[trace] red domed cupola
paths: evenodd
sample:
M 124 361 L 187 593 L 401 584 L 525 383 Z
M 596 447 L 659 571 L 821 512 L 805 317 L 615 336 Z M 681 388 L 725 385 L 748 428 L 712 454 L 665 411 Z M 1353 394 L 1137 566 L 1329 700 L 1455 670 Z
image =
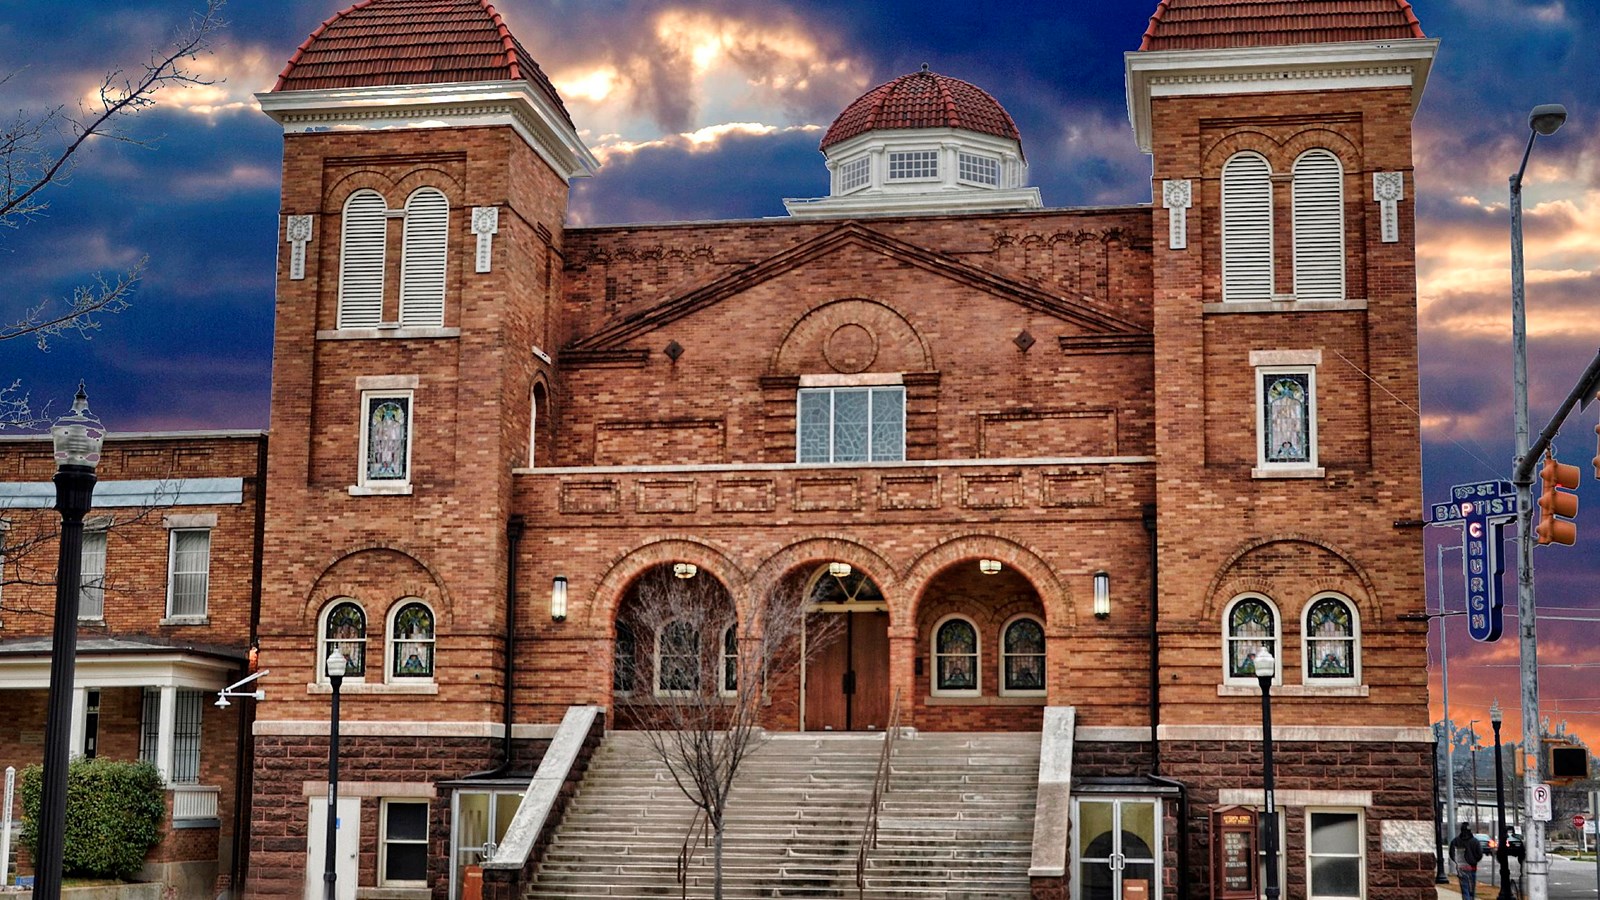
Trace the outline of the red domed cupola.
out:
M 924 65 L 921 71 L 905 75 L 874 88 L 849 105 L 832 123 L 820 145 L 823 150 L 871 130 L 949 128 L 971 131 L 1020 142 L 1020 134 L 1010 114 L 987 92 L 965 81 L 932 72 Z

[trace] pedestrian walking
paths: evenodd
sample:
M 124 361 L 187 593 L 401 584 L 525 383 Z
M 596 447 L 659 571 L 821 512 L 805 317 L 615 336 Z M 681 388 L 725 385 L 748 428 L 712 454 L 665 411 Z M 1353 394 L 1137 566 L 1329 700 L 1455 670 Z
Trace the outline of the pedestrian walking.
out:
M 1467 824 L 1462 824 L 1459 834 L 1450 843 L 1451 858 L 1458 876 L 1463 900 L 1475 900 L 1476 873 L 1478 865 L 1484 855 L 1483 848 Z

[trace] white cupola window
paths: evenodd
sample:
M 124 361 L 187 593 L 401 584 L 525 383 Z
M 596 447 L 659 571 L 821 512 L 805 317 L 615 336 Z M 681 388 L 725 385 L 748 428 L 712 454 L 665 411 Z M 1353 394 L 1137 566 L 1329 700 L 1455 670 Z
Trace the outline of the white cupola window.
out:
M 341 258 L 337 328 L 371 328 L 381 324 L 385 266 L 386 204 L 384 198 L 375 191 L 363 189 L 352 194 L 345 203 L 342 217 Z
M 1345 298 L 1345 270 L 1342 167 L 1337 157 L 1330 151 L 1318 148 L 1306 151 L 1297 158 L 1293 170 L 1294 291 L 1296 300 L 1341 300 Z
M 1273 215 L 1271 173 L 1267 160 L 1255 152 L 1241 152 L 1229 159 L 1222 171 L 1222 237 L 1223 301 L 1228 302 L 1269 302 L 1273 296 Z
M 447 241 L 449 222 L 449 203 L 445 196 L 435 188 L 425 187 L 412 192 L 406 203 L 404 224 L 400 297 L 400 325 L 408 327 L 441 327 L 444 323 L 444 305 L 446 278 Z

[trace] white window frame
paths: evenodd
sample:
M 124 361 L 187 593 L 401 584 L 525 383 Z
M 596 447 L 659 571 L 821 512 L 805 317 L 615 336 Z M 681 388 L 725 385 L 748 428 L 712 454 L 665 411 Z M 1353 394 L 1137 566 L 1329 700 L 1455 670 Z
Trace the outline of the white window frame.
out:
M 1254 477 L 1322 477 L 1325 473 L 1319 462 L 1319 439 L 1317 397 L 1317 362 L 1287 365 L 1256 364 L 1254 368 L 1255 388 L 1255 400 L 1253 412 L 1255 423 L 1256 466 L 1253 472 Z M 1265 442 L 1267 411 L 1267 382 L 1276 375 L 1307 375 L 1307 460 L 1290 462 L 1268 461 Z M 1269 354 L 1260 353 L 1252 354 L 1254 362 L 1265 358 L 1296 358 L 1303 354 L 1293 351 L 1281 351 Z M 1319 363 L 1320 351 L 1311 351 Z
M 849 194 L 872 186 L 872 155 L 868 153 L 863 153 L 841 162 L 838 166 L 838 188 L 836 195 Z M 858 170 L 860 174 L 860 182 L 856 184 L 850 183 L 852 177 Z
M 941 161 L 942 151 L 936 147 L 900 147 L 887 152 L 885 158 L 885 182 L 894 184 L 942 182 Z M 931 175 L 918 175 L 903 177 L 895 177 L 895 157 L 906 157 L 916 155 L 919 162 L 924 155 L 931 155 L 934 170 Z
M 104 622 L 107 563 L 109 547 L 109 523 L 84 524 L 80 562 L 79 621 L 94 622 Z M 86 599 L 95 596 L 97 609 L 92 612 L 88 611 Z M 88 563 L 93 559 L 99 564 L 92 568 Z
M 982 695 L 982 633 L 972 617 L 957 612 L 939 618 L 929 631 L 929 652 L 930 660 L 929 683 L 931 695 L 943 697 L 974 697 Z M 955 620 L 964 621 L 974 632 L 974 648 L 971 654 L 974 686 L 970 688 L 939 688 L 940 674 L 939 664 L 941 656 L 958 654 L 940 654 L 939 649 L 939 634 L 944 625 Z
M 332 599 L 325 604 L 318 617 L 317 633 L 318 639 L 315 664 L 316 676 L 314 680 L 318 683 L 328 684 L 326 661 L 332 651 L 327 634 L 327 621 L 334 609 L 347 603 L 355 606 L 361 610 L 363 619 L 363 635 L 359 640 L 363 648 L 363 670 L 361 674 L 347 674 L 344 678 L 345 683 L 360 683 L 366 681 L 366 673 L 371 671 L 371 629 L 372 623 L 364 605 L 354 598 L 347 596 L 341 596 Z M 348 643 L 354 641 L 342 641 Z
M 391 605 L 385 625 L 384 679 L 386 683 L 407 684 L 424 684 L 436 680 L 438 671 L 437 640 L 439 624 L 437 614 L 430 604 L 417 597 L 405 597 Z M 427 675 L 402 675 L 395 670 L 396 651 L 401 644 L 427 644 L 431 649 L 431 673 Z M 433 636 L 428 638 L 402 638 L 397 634 L 396 622 L 399 612 L 410 605 L 419 605 L 428 611 L 433 627 Z
M 1296 300 L 1340 301 L 1346 298 L 1347 261 L 1345 237 L 1344 196 L 1344 165 L 1336 154 L 1325 148 L 1312 148 L 1300 154 L 1293 165 L 1292 204 L 1294 291 Z M 1316 198 L 1302 191 L 1311 186 L 1311 173 L 1301 167 L 1309 159 L 1331 161 L 1333 168 L 1332 186 L 1335 197 L 1334 222 L 1328 223 L 1322 214 L 1314 215 L 1308 207 L 1316 203 Z M 1336 263 L 1336 272 L 1330 264 L 1329 271 L 1337 276 L 1332 291 L 1303 284 L 1303 277 L 1315 262 Z M 1328 236 L 1330 224 L 1335 240 L 1326 248 L 1333 258 L 1313 255 L 1309 260 L 1305 256 L 1312 251 L 1312 240 Z
M 408 846 L 421 846 L 423 855 L 425 872 L 427 860 L 430 854 L 428 849 L 431 813 L 431 803 L 424 798 L 382 798 L 378 837 L 377 884 L 382 887 L 428 887 L 427 880 L 391 880 L 386 877 L 388 856 L 391 844 L 402 844 Z M 400 804 L 424 807 L 424 837 L 419 841 L 415 839 L 392 839 L 389 834 L 389 811 L 391 806 Z
M 1349 686 L 1362 684 L 1362 630 L 1358 606 L 1347 596 L 1336 591 L 1323 591 L 1316 594 L 1305 604 L 1301 612 L 1302 672 L 1302 683 L 1309 688 L 1324 686 Z M 1312 662 L 1312 644 L 1314 640 L 1322 640 L 1311 634 L 1309 628 L 1309 614 L 1313 607 L 1325 600 L 1334 600 L 1343 604 L 1350 615 L 1352 633 L 1349 639 L 1352 676 L 1343 677 L 1313 676 L 1311 672 Z
M 670 627 L 681 622 L 686 626 L 692 627 L 692 623 L 679 619 L 674 619 L 663 624 L 654 634 L 654 645 L 652 683 L 655 695 L 659 697 L 686 697 L 693 696 L 703 688 L 703 680 L 705 676 L 704 636 L 699 629 L 693 629 L 696 640 L 695 652 L 693 656 L 695 663 L 695 672 L 694 686 L 687 689 L 672 689 L 664 688 L 662 682 L 663 671 L 662 664 L 662 643 L 665 631 Z M 720 644 L 717 651 L 719 660 L 721 651 Z M 681 653 L 674 656 L 687 656 Z
M 981 187 L 998 189 L 1001 185 L 1004 175 L 1004 163 L 999 157 L 960 148 L 957 153 L 957 179 L 959 183 L 972 185 Z M 964 162 L 969 159 L 973 160 L 980 164 L 989 164 L 993 165 L 994 181 L 969 178 L 962 174 Z M 974 169 L 979 168 L 975 164 Z
M 1044 674 L 1045 687 L 1038 689 L 1012 689 L 1007 687 L 1006 669 L 1007 661 L 1013 655 L 1006 650 L 1006 637 L 1013 624 L 1023 620 L 1031 621 L 1038 625 L 1043 635 L 1044 629 L 1044 622 L 1042 618 L 1029 612 L 1010 617 L 1002 626 L 998 634 L 997 656 L 999 660 L 999 667 L 997 673 L 1000 696 L 1041 697 L 1047 695 L 1048 683 L 1048 636 L 1045 636 L 1044 652 L 1042 656 L 1042 670 Z M 1018 656 L 1032 656 L 1035 654 L 1014 654 Z
M 1367 839 L 1365 810 L 1360 808 L 1334 807 L 1307 807 L 1304 811 L 1304 844 L 1305 884 L 1308 900 L 1363 900 L 1367 895 Z M 1360 889 L 1358 895 L 1332 895 L 1312 893 L 1312 862 L 1314 857 L 1339 858 L 1352 858 L 1352 854 L 1338 853 L 1316 853 L 1313 845 L 1314 833 L 1312 825 L 1313 815 L 1350 815 L 1355 817 L 1358 829 L 1355 858 L 1358 862 L 1358 882 Z
M 740 675 L 739 668 L 740 661 L 738 623 L 734 622 L 724 629 L 720 638 L 718 659 L 719 663 L 717 675 L 720 694 L 725 697 L 736 696 L 738 692 L 737 681 Z M 731 662 L 734 667 L 733 671 L 735 683 L 731 690 L 728 684 L 728 666 Z M 731 634 L 733 641 L 733 652 L 728 651 L 728 641 Z
M 415 440 L 416 412 L 415 391 L 411 389 L 372 389 L 360 391 L 360 401 L 358 413 L 359 430 L 358 486 L 371 493 L 410 493 L 414 474 L 413 463 Z M 370 425 L 368 419 L 371 401 L 405 399 L 409 420 L 406 424 L 405 459 L 405 479 L 369 479 L 368 452 Z
M 1277 603 L 1265 594 L 1256 592 L 1246 592 L 1233 597 L 1223 608 L 1221 620 L 1221 666 L 1223 683 L 1227 685 L 1259 686 L 1259 680 L 1255 675 L 1235 677 L 1231 673 L 1230 655 L 1231 643 L 1231 615 L 1236 606 L 1248 599 L 1263 602 L 1272 616 L 1274 630 L 1272 639 L 1276 668 L 1273 680 L 1273 685 L 1281 685 L 1283 681 L 1284 664 L 1283 655 L 1284 638 L 1283 631 L 1283 618 Z
M 209 592 L 212 527 L 185 527 L 169 526 L 169 545 L 166 614 L 167 624 L 204 623 L 209 613 Z M 201 534 L 205 536 L 203 568 L 199 571 L 178 571 L 179 557 L 178 549 L 179 535 Z M 178 612 L 175 608 L 177 581 L 179 575 L 201 575 L 202 581 L 199 612 Z
M 797 390 L 795 418 L 796 462 L 807 465 L 857 465 L 888 461 L 898 462 L 906 459 L 906 438 L 907 397 L 904 385 L 899 383 L 860 383 L 862 384 L 803 386 Z M 837 393 L 863 391 L 867 396 L 867 415 L 866 460 L 836 460 L 836 424 L 835 417 Z M 897 390 L 900 396 L 900 413 L 899 428 L 900 440 L 898 457 L 880 459 L 874 457 L 873 430 L 875 423 L 873 411 L 873 392 L 880 390 Z M 828 416 L 828 457 L 826 461 L 803 460 L 802 406 L 806 394 L 825 394 L 829 397 Z
M 386 201 L 380 193 L 368 187 L 352 192 L 342 205 L 341 218 L 340 262 L 336 323 L 336 328 L 378 327 L 382 322 L 387 262 L 388 211 Z M 359 309 L 351 308 L 357 299 L 347 296 L 354 280 L 350 267 L 350 211 L 353 203 L 375 197 L 382 211 L 376 260 L 376 317 L 365 306 Z M 362 301 L 370 304 L 371 298 L 363 292 Z M 361 281 L 359 286 L 370 287 L 370 281 Z M 364 313 L 357 317 L 356 312 Z
M 1221 173 L 1221 218 L 1222 298 L 1224 302 L 1260 302 L 1273 300 L 1276 291 L 1274 213 L 1274 188 L 1271 178 L 1271 163 L 1261 154 L 1254 151 L 1241 151 L 1231 156 L 1223 165 Z M 1229 228 L 1231 209 L 1237 215 L 1239 202 L 1236 193 L 1244 176 L 1239 174 L 1230 179 L 1229 168 L 1244 159 L 1257 159 L 1264 168 L 1267 197 L 1265 215 L 1265 245 L 1264 258 L 1257 258 L 1261 248 L 1253 248 L 1256 254 L 1248 254 L 1238 248 L 1235 240 L 1230 239 L 1230 234 L 1237 236 L 1237 232 Z M 1241 297 L 1237 278 L 1230 278 L 1230 272 L 1242 265 L 1248 270 L 1264 263 L 1266 268 L 1265 291 L 1248 291 Z

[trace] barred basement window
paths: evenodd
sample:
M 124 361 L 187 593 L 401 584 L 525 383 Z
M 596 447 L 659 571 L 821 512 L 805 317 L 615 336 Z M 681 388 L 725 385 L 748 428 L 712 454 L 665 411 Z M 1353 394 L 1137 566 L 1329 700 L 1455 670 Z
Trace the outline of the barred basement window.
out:
M 1228 160 L 1222 170 L 1222 243 L 1223 301 L 1230 302 L 1271 301 L 1274 289 L 1271 169 L 1265 158 L 1255 152 L 1241 152 Z
M 411 327 L 443 326 L 449 222 L 449 202 L 438 189 L 424 187 L 412 193 L 405 206 L 399 313 L 401 325 Z
M 169 572 L 167 617 L 204 617 L 207 613 L 209 574 L 210 531 L 206 529 L 174 529 L 169 540 Z
M 205 696 L 201 691 L 179 687 L 175 692 L 172 771 L 168 774 L 167 782 L 175 784 L 193 784 L 199 782 L 202 713 Z M 146 686 L 143 690 L 141 717 L 139 758 L 161 767 L 164 762 L 159 759 L 161 695 L 163 688 Z
M 337 328 L 377 327 L 381 322 L 384 281 L 387 225 L 387 205 L 383 197 L 373 190 L 364 189 L 354 192 L 345 203 L 342 217 L 341 260 L 337 322 Z
M 839 169 L 839 193 L 846 193 L 864 187 L 870 183 L 871 177 L 871 157 L 863 155 L 852 159 L 842 164 Z
M 998 186 L 1000 182 L 1000 161 L 994 158 L 962 152 L 958 154 L 958 176 L 961 181 L 992 186 Z
M 1343 170 L 1338 158 L 1327 149 L 1311 149 L 1300 155 L 1293 167 L 1294 289 L 1295 300 L 1343 300 L 1345 295 L 1345 263 L 1343 201 Z
M 920 180 L 935 179 L 939 177 L 938 166 L 938 150 L 919 150 L 891 152 L 889 156 L 889 165 L 888 180 L 893 181 Z

